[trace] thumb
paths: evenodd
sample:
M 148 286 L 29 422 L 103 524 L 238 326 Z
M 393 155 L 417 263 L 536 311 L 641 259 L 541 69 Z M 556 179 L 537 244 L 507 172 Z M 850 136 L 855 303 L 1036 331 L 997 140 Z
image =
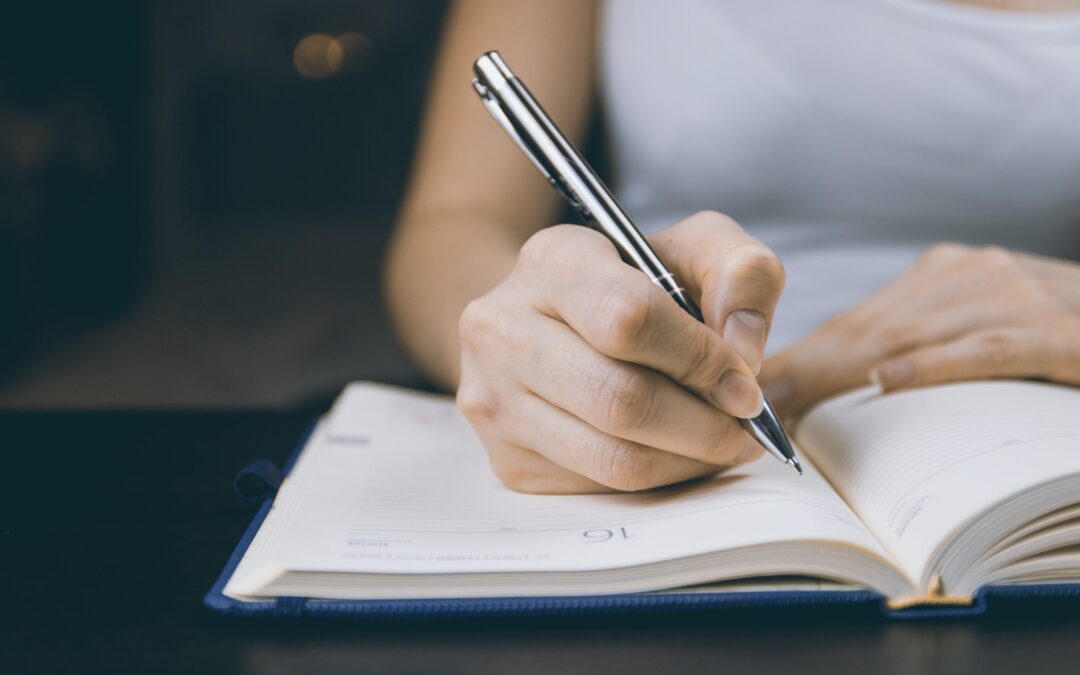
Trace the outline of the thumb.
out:
M 837 340 L 834 336 L 819 331 L 780 352 L 772 355 L 766 360 L 758 380 L 766 399 L 771 403 L 784 422 L 792 424 L 799 419 L 813 406 L 824 399 L 870 382 L 868 375 L 871 365 L 857 354 L 858 348 L 844 347 L 845 341 Z M 850 355 L 851 359 L 837 360 L 836 354 L 842 351 Z
M 820 363 L 812 344 L 805 340 L 796 345 L 768 357 L 757 380 L 766 398 L 786 425 L 794 429 L 796 423 L 817 402 L 843 390 L 843 383 L 827 374 L 820 373 L 814 367 L 814 363 Z
M 801 384 L 804 380 L 797 366 L 797 358 L 794 358 L 793 351 L 797 346 L 772 355 L 764 361 L 758 380 L 765 397 L 773 407 L 785 425 L 793 426 L 808 406 L 813 395 Z
M 655 235 L 651 241 L 661 259 L 668 265 L 675 277 L 691 295 L 698 298 L 707 324 L 721 335 L 756 375 L 760 371 L 767 337 L 775 309 L 785 282 L 784 269 L 779 259 L 769 247 L 747 233 L 731 218 L 713 211 L 704 211 L 696 214 Z

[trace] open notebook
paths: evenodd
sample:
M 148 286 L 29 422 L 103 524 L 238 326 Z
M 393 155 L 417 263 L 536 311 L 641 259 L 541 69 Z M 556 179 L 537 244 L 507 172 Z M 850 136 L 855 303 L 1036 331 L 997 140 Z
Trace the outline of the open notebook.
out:
M 365 383 L 351 384 L 315 428 L 240 561 L 223 576 L 223 596 L 234 606 L 286 597 L 355 600 L 598 596 L 620 594 L 768 591 L 866 589 L 883 595 L 893 608 L 922 604 L 965 604 L 985 585 L 1062 584 L 1080 582 L 1080 390 L 1029 382 L 995 381 L 949 385 L 882 396 L 870 388 L 852 392 L 820 405 L 805 418 L 795 434 L 806 472 L 802 478 L 769 456 L 708 479 L 643 493 L 575 496 L 539 496 L 514 493 L 501 485 L 487 466 L 486 453 L 450 398 Z

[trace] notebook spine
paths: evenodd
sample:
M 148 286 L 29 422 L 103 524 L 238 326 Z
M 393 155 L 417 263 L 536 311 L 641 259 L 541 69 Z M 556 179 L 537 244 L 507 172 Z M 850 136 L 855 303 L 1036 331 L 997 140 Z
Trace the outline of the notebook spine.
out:
M 959 607 L 970 606 L 974 604 L 974 598 L 969 596 L 949 595 L 945 593 L 940 574 L 936 574 L 932 577 L 925 594 L 920 595 L 886 600 L 886 607 L 892 611 L 902 611 L 917 607 L 937 607 L 948 606 Z

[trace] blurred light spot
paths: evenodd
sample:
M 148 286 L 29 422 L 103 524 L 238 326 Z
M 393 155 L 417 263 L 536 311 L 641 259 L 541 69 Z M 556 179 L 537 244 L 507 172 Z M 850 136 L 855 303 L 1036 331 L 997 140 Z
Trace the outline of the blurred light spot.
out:
M 337 39 L 331 39 L 326 48 L 326 61 L 331 73 L 335 73 L 339 71 L 345 59 L 345 50 Z
M 45 124 L 34 121 L 29 121 L 20 125 L 16 125 L 11 142 L 11 151 L 15 161 L 25 169 L 35 169 L 44 164 L 52 153 L 53 145 L 53 135 L 51 131 Z
M 354 32 L 347 32 L 338 36 L 336 40 L 343 50 L 344 66 L 350 70 L 359 68 L 365 65 L 373 53 L 374 49 L 374 42 L 366 35 Z
M 305 37 L 299 41 L 294 49 L 293 59 L 296 69 L 303 77 L 313 80 L 321 80 L 336 74 L 341 68 L 345 59 L 345 50 L 336 39 L 324 34 L 313 34 Z

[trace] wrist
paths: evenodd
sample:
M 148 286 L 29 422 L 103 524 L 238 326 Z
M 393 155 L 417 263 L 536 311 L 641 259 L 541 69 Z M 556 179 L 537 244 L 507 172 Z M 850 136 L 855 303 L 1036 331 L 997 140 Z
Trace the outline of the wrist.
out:
M 511 228 L 502 223 L 448 213 L 438 213 L 419 218 L 406 218 L 399 222 L 389 249 L 384 274 L 384 298 L 396 333 L 410 360 L 435 383 L 448 390 L 456 389 L 460 375 L 460 358 L 459 319 L 467 304 L 497 286 L 513 268 L 520 242 L 508 232 Z

